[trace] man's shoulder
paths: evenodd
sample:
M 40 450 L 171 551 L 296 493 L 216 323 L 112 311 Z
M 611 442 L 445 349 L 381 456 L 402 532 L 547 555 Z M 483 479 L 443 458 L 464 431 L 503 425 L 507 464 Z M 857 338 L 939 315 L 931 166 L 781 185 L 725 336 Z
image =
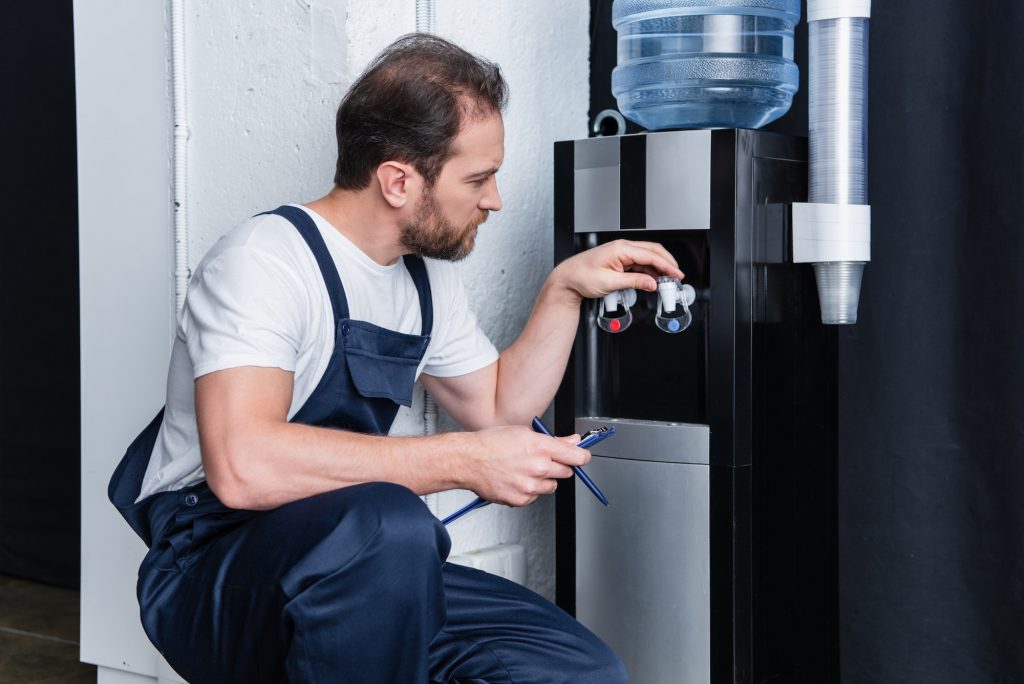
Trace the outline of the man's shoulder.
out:
M 223 318 L 227 309 L 247 315 L 261 315 L 270 311 L 274 320 L 286 318 L 296 312 L 312 312 L 310 294 L 318 277 L 316 262 L 301 236 L 287 220 L 277 215 L 258 215 L 247 219 L 224 234 L 208 249 L 193 273 L 186 299 L 186 308 L 193 316 L 204 311 Z
M 215 246 L 223 249 L 237 247 L 274 252 L 281 249 L 288 250 L 303 246 L 304 242 L 298 232 L 287 219 L 277 214 L 266 213 L 253 216 L 241 222 L 222 236 Z
M 250 260 L 276 263 L 290 270 L 305 268 L 308 260 L 308 250 L 302 237 L 287 219 L 275 214 L 258 214 L 245 220 L 221 236 L 209 249 L 197 269 L 198 274 L 212 263 L 229 261 Z

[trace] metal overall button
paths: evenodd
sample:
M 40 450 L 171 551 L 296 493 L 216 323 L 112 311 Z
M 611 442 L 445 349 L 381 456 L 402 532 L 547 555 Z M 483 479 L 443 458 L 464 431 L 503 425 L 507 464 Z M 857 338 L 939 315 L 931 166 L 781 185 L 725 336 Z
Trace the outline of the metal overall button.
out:
M 192 507 L 196 505 L 199 501 L 199 497 L 194 493 L 191 493 L 185 496 L 184 501 L 187 506 Z
M 348 323 L 343 323 L 341 327 L 341 331 L 343 335 L 347 335 L 350 331 L 350 327 Z

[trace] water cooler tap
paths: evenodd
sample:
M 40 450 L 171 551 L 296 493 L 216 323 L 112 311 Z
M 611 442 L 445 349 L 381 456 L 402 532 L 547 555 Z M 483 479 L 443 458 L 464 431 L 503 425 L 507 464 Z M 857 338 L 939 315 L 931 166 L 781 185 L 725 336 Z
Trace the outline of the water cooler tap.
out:
M 688 328 L 692 322 L 692 314 L 689 308 L 696 300 L 696 291 L 690 284 L 683 284 L 677 279 L 667 276 L 659 276 L 658 281 L 658 304 L 655 322 L 658 328 L 665 332 L 672 333 L 679 333 Z
M 616 333 L 625 331 L 631 324 L 633 319 L 631 309 L 637 300 L 637 292 L 633 289 L 625 289 L 611 292 L 603 297 L 600 304 L 597 320 L 599 327 L 607 332 Z

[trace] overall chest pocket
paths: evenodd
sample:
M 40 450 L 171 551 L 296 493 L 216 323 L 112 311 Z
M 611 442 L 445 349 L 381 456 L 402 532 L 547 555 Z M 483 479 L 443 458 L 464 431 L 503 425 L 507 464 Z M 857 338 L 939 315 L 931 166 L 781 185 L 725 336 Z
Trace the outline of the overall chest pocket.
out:
M 343 340 L 345 360 L 353 384 L 360 395 L 369 398 L 384 398 L 407 407 L 411 406 L 413 389 L 417 368 L 429 343 L 430 336 L 413 335 L 395 332 L 366 322 L 343 319 L 339 324 L 339 339 Z

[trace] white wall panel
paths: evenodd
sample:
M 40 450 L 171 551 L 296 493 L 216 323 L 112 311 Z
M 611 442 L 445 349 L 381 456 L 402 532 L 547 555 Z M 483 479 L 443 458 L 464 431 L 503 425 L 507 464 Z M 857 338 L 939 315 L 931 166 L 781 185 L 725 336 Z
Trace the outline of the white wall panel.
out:
M 160 3 L 125 0 L 91 0 L 74 4 L 79 189 L 82 430 L 82 511 L 81 656 L 84 661 L 145 674 L 156 674 L 158 655 L 142 632 L 135 595 L 136 571 L 145 548 L 107 500 L 105 485 L 127 445 L 163 404 L 172 319 L 168 154 L 169 137 L 165 11 Z

